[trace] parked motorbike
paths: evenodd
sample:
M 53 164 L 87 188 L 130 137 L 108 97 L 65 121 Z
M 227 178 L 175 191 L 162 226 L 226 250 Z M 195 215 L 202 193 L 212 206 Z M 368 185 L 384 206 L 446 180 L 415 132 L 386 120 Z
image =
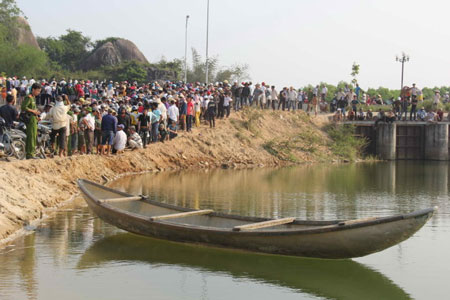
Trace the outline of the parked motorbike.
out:
M 7 127 L 4 119 L 0 117 L 0 151 L 5 155 L 10 157 L 14 157 L 20 160 L 25 159 L 26 154 L 25 145 L 25 141 L 22 136 L 15 133 L 9 128 Z
M 37 157 L 44 159 L 46 158 L 48 154 L 53 154 L 51 153 L 50 136 L 51 129 L 49 126 L 39 123 L 38 125 L 37 144 L 36 149 L 36 153 Z

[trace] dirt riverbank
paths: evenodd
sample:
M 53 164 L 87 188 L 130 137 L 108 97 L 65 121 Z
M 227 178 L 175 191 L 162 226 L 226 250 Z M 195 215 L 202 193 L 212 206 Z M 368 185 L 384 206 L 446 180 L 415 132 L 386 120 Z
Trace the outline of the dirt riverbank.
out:
M 56 207 L 69 199 L 78 192 L 76 181 L 79 177 L 99 182 L 114 178 L 126 173 L 155 172 L 178 169 L 201 168 L 247 168 L 269 166 L 281 166 L 296 163 L 327 161 L 333 161 L 337 159 L 330 149 L 330 139 L 320 128 L 326 118 L 310 119 L 304 112 L 277 112 L 248 110 L 232 115 L 228 120 L 219 120 L 214 130 L 205 125 L 194 129 L 192 133 L 182 133 L 173 141 L 151 145 L 146 149 L 138 151 L 127 151 L 123 155 L 106 157 L 94 155 L 78 156 L 40 160 L 0 162 L 0 242 L 26 225 L 41 218 L 47 209 Z

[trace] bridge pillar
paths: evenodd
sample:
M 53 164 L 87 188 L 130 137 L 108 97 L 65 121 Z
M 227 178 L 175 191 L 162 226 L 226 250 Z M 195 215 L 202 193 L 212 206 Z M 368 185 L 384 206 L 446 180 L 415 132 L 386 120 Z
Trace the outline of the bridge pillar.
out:
M 376 152 L 378 157 L 384 160 L 396 160 L 396 123 L 378 123 L 376 131 Z
M 424 152 L 426 160 L 435 160 L 444 161 L 448 160 L 449 156 L 448 150 L 449 136 L 449 128 L 448 124 L 438 123 L 434 123 L 425 125 L 425 146 Z

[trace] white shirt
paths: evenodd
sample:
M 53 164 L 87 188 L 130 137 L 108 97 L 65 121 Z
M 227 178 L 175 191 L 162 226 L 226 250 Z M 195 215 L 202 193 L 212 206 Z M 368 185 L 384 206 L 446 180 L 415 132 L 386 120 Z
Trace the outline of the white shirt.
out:
M 160 103 L 158 106 L 158 110 L 160 110 L 162 118 L 165 120 L 167 119 L 167 109 L 165 105 L 166 104 Z
M 170 119 L 176 122 L 178 121 L 179 114 L 179 110 L 177 106 L 174 104 L 170 106 L 168 110 L 168 114 Z
M 271 100 L 273 101 L 278 100 L 278 91 L 277 93 L 276 89 L 272 89 L 271 92 Z
M 89 113 L 83 118 L 86 120 L 89 127 L 89 130 L 93 131 L 95 128 L 95 117 L 93 116 Z
M 434 104 L 438 104 L 440 101 L 440 95 L 439 93 L 435 93 L 433 102 Z
M 297 98 L 297 92 L 294 90 L 289 90 L 288 97 L 289 100 L 295 101 Z
M 228 96 L 224 98 L 224 102 L 223 106 L 226 107 L 228 107 L 229 106 L 231 101 L 232 101 L 232 98 Z
M 57 101 L 56 104 L 49 112 L 45 117 L 45 119 L 52 119 L 52 128 L 56 130 L 67 126 L 68 117 L 67 112 L 68 112 L 70 108 L 69 106 L 65 106 L 63 102 L 61 101 Z
M 51 95 L 52 93 L 52 87 L 48 85 L 45 87 L 45 90 L 46 94 Z
M 113 141 L 113 143 L 114 149 L 119 150 L 124 150 L 127 142 L 127 137 L 124 131 L 122 130 L 118 130 L 115 135 Z
M 327 94 L 328 90 L 326 86 L 324 86 L 321 91 L 321 94 Z

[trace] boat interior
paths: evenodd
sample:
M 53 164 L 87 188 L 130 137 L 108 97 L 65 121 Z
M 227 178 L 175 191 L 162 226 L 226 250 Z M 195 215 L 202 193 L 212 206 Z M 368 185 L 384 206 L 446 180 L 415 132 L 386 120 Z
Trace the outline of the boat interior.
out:
M 309 229 L 338 224 L 340 221 L 305 221 L 297 220 L 293 217 L 273 220 L 264 218 L 252 217 L 246 217 L 222 214 L 209 209 L 203 209 L 199 211 L 190 211 L 190 210 L 159 203 L 140 196 L 133 196 L 123 192 L 111 190 L 84 180 L 83 185 L 93 198 L 98 199 L 106 207 L 110 206 L 119 210 L 146 217 L 154 221 L 162 221 L 179 225 L 210 227 L 221 229 L 228 229 L 236 231 L 249 231 L 254 230 L 263 231 L 281 230 L 283 231 Z

